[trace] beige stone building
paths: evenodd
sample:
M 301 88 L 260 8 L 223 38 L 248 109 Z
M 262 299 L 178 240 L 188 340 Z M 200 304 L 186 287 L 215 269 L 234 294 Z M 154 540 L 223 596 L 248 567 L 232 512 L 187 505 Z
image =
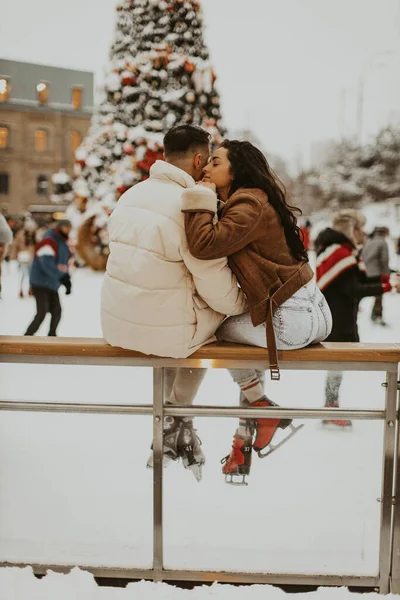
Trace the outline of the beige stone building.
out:
M 73 174 L 74 152 L 87 132 L 93 108 L 93 73 L 57 68 L 14 61 L 0 60 L 0 211 L 10 214 L 16 214 L 41 207 L 44 211 L 61 209 L 51 201 L 52 191 L 52 175 L 63 168 L 71 175 Z

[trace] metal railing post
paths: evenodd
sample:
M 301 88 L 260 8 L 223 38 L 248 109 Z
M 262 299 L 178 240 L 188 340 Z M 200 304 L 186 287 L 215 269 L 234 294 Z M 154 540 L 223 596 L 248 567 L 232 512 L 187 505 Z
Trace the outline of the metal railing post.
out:
M 164 393 L 164 368 L 154 368 L 153 371 L 153 561 L 154 581 L 162 581 L 163 559 L 163 415 Z
M 393 501 L 393 486 L 396 438 L 396 426 L 397 376 L 397 372 L 386 372 L 386 417 L 384 425 L 383 471 L 382 488 L 381 524 L 380 539 L 379 566 L 379 590 L 381 594 L 387 594 L 390 590 L 390 582 L 392 550 L 392 523 Z
M 400 594 L 400 475 L 399 471 L 400 467 L 400 381 L 398 381 L 397 388 L 399 390 L 398 397 L 397 413 L 396 434 L 395 462 L 394 467 L 394 499 L 392 536 L 393 534 L 392 553 L 391 584 L 391 593 L 396 594 Z

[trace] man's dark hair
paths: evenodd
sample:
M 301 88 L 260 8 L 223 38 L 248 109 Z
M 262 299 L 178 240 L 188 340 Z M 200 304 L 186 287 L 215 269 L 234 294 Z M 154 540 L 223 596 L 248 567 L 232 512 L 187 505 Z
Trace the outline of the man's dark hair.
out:
M 207 146 L 208 148 L 210 141 L 210 134 L 200 127 L 189 125 L 178 125 L 168 131 L 164 138 L 164 150 L 166 156 L 183 155 L 187 154 L 189 152 L 193 152 L 200 148 Z

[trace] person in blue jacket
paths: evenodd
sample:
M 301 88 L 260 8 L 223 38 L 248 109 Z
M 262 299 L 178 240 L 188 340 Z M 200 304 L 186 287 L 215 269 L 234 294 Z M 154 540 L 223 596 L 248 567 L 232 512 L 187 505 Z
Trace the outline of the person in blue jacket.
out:
M 61 219 L 56 222 L 55 227 L 49 230 L 35 248 L 35 253 L 30 272 L 30 283 L 33 295 L 36 301 L 36 314 L 26 331 L 25 335 L 35 335 L 45 318 L 47 313 L 51 314 L 50 326 L 48 336 L 55 336 L 61 317 L 62 309 L 58 292 L 60 286 L 65 285 L 67 295 L 71 293 L 71 281 L 68 265 L 71 253 L 67 243 L 69 234 L 71 230 L 71 222 L 66 219 Z

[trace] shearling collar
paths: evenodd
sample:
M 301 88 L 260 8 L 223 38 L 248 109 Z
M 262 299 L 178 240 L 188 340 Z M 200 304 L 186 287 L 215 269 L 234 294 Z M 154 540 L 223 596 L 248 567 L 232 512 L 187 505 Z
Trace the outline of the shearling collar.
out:
M 150 169 L 150 178 L 162 180 L 171 182 L 176 183 L 185 188 L 190 188 L 195 187 L 195 182 L 193 178 L 187 173 L 181 169 L 173 165 L 162 160 L 157 160 Z

